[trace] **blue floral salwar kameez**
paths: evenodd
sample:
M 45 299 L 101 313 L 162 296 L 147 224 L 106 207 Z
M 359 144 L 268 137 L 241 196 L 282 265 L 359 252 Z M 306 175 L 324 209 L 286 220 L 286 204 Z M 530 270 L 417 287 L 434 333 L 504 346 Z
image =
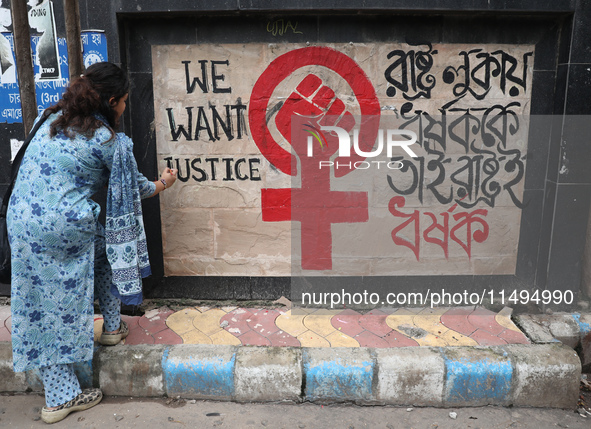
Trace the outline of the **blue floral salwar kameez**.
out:
M 10 201 L 7 218 L 12 257 L 12 283 L 11 287 L 12 335 L 14 370 L 18 372 L 55 365 L 92 360 L 93 344 L 93 311 L 95 272 L 109 274 L 110 268 L 106 258 L 99 256 L 95 250 L 95 242 L 104 247 L 103 229 L 98 222 L 100 206 L 90 198 L 108 184 L 115 148 L 131 151 L 131 141 L 122 134 L 112 135 L 106 126 L 98 129 L 91 138 L 78 134 L 70 139 L 60 132 L 53 138 L 49 136 L 49 126 L 57 117 L 58 113 L 49 117 L 32 140 L 23 159 Z M 155 184 L 137 172 L 138 188 L 142 199 L 155 193 Z M 131 168 L 138 170 L 134 161 Z

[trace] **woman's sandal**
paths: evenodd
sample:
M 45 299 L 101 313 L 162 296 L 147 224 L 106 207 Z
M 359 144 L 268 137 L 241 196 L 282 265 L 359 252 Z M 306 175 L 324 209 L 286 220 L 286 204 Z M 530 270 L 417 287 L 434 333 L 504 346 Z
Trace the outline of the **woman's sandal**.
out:
M 41 415 L 41 419 L 46 423 L 51 424 L 62 420 L 68 416 L 71 412 L 85 410 L 97 405 L 101 401 L 103 396 L 101 390 L 97 388 L 92 388 L 85 390 L 73 399 L 53 410 L 49 410 L 45 407 L 42 408 Z
M 129 329 L 127 324 L 125 321 L 121 320 L 119 331 L 115 333 L 105 333 L 103 324 L 103 331 L 100 336 L 98 342 L 102 345 L 108 346 L 112 346 L 117 344 L 123 339 L 127 337 L 129 333 Z

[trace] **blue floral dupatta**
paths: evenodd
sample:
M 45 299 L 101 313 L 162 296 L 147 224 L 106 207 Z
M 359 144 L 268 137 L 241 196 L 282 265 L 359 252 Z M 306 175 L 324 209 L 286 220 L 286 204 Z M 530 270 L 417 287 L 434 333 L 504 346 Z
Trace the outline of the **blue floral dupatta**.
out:
M 138 169 L 133 153 L 133 141 L 122 133 L 117 133 L 115 140 L 116 144 L 108 187 L 105 236 L 107 257 L 113 273 L 112 288 L 112 293 L 127 305 L 139 305 L 142 301 L 142 278 L 149 276 L 151 272 L 149 263 L 138 182 Z

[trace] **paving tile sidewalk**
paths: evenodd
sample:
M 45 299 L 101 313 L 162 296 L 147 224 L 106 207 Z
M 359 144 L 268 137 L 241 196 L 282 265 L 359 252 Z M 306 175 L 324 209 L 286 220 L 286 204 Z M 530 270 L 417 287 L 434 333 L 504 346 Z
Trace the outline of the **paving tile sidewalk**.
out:
M 442 347 L 449 346 L 485 346 L 515 344 L 531 344 L 528 339 L 511 320 L 509 308 L 498 313 L 482 308 L 423 308 L 374 310 L 364 315 L 352 310 L 293 312 L 286 308 L 263 309 L 232 307 L 213 308 L 205 307 L 188 307 L 175 312 L 166 308 L 152 310 L 140 317 L 122 316 L 130 328 L 130 333 L 125 341 L 127 345 L 150 344 L 195 344 L 296 347 L 361 347 L 382 348 L 424 346 Z M 0 311 L 0 327 L 4 326 L 4 331 L 0 330 L 0 340 L 9 340 L 9 313 Z M 102 331 L 102 316 L 95 315 L 95 334 Z
M 527 336 L 512 322 L 510 307 L 497 313 L 479 307 L 381 309 L 362 314 L 349 309 L 329 312 L 325 310 L 293 311 L 289 308 L 189 307 L 174 311 L 164 307 L 146 312 L 142 317 L 123 316 L 131 330 L 123 345 L 115 347 L 97 347 L 92 361 L 77 364 L 77 376 L 85 386 L 99 386 L 106 395 L 142 397 L 164 396 L 203 399 L 272 402 L 280 400 L 299 402 L 381 404 L 428 406 L 460 406 L 503 405 L 569 408 L 575 406 L 579 393 L 582 359 L 567 343 L 580 343 L 585 347 L 591 315 L 557 315 L 546 324 L 536 324 L 533 316 L 522 315 L 515 319 L 527 331 Z M 42 385 L 36 372 L 13 373 L 10 337 L 11 323 L 10 306 L 0 306 L 0 392 L 41 391 Z M 102 331 L 102 315 L 95 315 L 95 336 Z M 549 332 L 542 335 L 526 323 L 529 319 L 540 331 L 548 327 Z
M 374 310 L 365 314 L 350 310 L 312 310 L 295 314 L 285 308 L 267 309 L 232 307 L 213 308 L 205 307 L 188 307 L 175 312 L 166 308 L 151 310 L 141 317 L 122 316 L 130 327 L 130 334 L 124 343 L 129 345 L 146 344 L 196 344 L 305 347 L 367 347 L 380 348 L 422 346 L 462 346 L 520 344 L 530 344 L 529 340 L 510 319 L 510 312 L 502 311 L 498 313 L 482 308 L 411 308 Z M 1 306 L 0 311 L 0 341 L 10 341 L 10 306 Z M 95 315 L 95 331 L 98 335 L 102 329 L 102 315 Z

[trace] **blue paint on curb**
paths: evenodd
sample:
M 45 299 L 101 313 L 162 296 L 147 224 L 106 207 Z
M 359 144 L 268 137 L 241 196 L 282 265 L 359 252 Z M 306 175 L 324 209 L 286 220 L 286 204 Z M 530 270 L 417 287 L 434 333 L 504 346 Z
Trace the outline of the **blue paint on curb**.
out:
M 510 392 L 512 381 L 513 369 L 510 361 L 500 361 L 490 360 L 486 358 L 481 360 L 469 360 L 465 358 L 454 360 L 447 357 L 444 352 L 447 378 L 446 383 L 446 392 L 444 401 L 451 403 L 468 402 L 503 404 L 510 398 Z
M 580 338 L 582 338 L 591 333 L 591 324 L 583 322 L 580 319 L 580 314 L 573 314 L 572 316 L 578 324 L 580 332 Z
M 33 369 L 25 372 L 25 377 L 27 385 L 34 391 L 38 391 L 43 390 L 44 386 L 43 387 L 43 383 L 39 370 L 37 369 Z
M 74 363 L 74 371 L 79 381 L 81 389 L 85 389 L 93 387 L 93 379 L 92 360 L 82 362 L 78 362 Z
M 163 352 L 161 364 L 163 368 L 165 363 L 168 359 L 168 356 L 170 352 L 170 347 L 166 347 L 164 351 Z
M 307 400 L 370 400 L 372 397 L 372 380 L 374 372 L 374 362 L 370 361 L 358 361 L 353 364 L 343 362 L 339 359 L 335 361 L 322 362 L 317 365 L 312 366 L 306 357 L 306 353 L 304 349 L 304 371 L 306 383 L 305 393 Z
M 217 357 L 208 359 L 187 357 L 187 359 L 170 358 L 168 348 L 163 352 L 162 367 L 166 391 L 169 396 L 182 395 L 186 394 L 210 397 L 232 397 L 234 393 L 234 372 L 236 353 L 233 353 L 231 359 L 227 360 Z

